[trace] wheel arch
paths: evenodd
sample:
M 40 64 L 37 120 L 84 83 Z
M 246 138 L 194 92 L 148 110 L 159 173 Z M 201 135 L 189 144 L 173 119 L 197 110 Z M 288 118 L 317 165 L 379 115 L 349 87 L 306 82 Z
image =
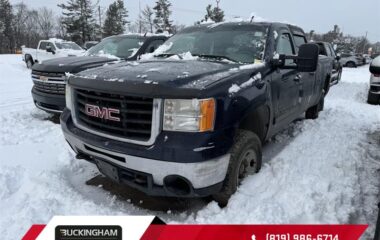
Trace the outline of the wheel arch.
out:
M 239 129 L 247 130 L 253 132 L 260 138 L 261 142 L 264 142 L 266 138 L 269 127 L 270 119 L 270 110 L 269 106 L 265 105 L 260 105 L 260 106 L 248 109 L 246 113 L 242 119 L 239 124 Z

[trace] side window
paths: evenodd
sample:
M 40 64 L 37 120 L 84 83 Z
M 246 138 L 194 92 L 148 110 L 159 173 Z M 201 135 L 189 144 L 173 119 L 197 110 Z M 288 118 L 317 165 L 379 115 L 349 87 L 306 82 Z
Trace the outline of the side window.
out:
M 328 45 L 330 49 L 331 53 L 331 57 L 332 55 L 335 59 L 336 55 L 335 51 L 332 46 L 333 45 Z
M 283 33 L 280 37 L 277 43 L 276 52 L 279 54 L 292 55 L 296 54 L 295 53 L 290 35 L 289 33 Z M 288 65 L 294 63 L 294 61 L 290 59 L 288 59 L 287 61 L 286 59 L 285 65 Z
M 298 53 L 299 47 L 304 44 L 307 43 L 306 38 L 304 36 L 300 35 L 293 35 L 294 41 L 295 43 L 296 53 Z
M 148 46 L 145 51 L 145 53 L 151 53 L 155 51 L 158 47 L 164 43 L 164 40 L 153 40 Z
M 332 55 L 329 45 L 325 45 L 326 47 L 325 46 L 326 50 L 327 56 L 332 56 Z
M 49 43 L 48 41 L 47 46 L 50 46 L 53 51 L 56 51 L 56 49 L 54 45 L 54 43 L 53 45 L 50 41 Z
M 39 49 L 42 50 L 46 50 L 46 45 L 47 47 L 48 42 L 40 42 L 40 44 Z

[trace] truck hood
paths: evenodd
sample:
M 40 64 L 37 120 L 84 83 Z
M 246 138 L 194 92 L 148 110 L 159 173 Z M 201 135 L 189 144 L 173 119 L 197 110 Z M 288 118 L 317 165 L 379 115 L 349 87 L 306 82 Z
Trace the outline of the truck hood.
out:
M 63 72 L 76 73 L 84 70 L 90 68 L 92 68 L 104 65 L 106 63 L 115 61 L 118 59 L 106 58 L 108 57 L 88 56 L 81 56 L 77 57 L 73 56 L 72 57 L 68 57 L 56 58 L 44 61 L 40 64 L 36 64 L 33 66 L 33 70 L 45 72 Z
M 72 85 L 88 89 L 112 91 L 113 92 L 136 94 L 136 93 L 153 96 L 160 96 L 156 93 L 169 93 L 173 96 L 182 91 L 192 92 L 190 95 L 200 91 L 209 91 L 211 87 L 224 80 L 236 76 L 249 79 L 251 74 L 257 71 L 264 64 L 254 64 L 248 65 L 234 64 L 219 62 L 213 62 L 201 60 L 177 60 L 166 59 L 162 60 L 153 60 L 137 62 L 126 62 L 88 70 L 79 73 L 71 77 L 68 82 Z M 229 88 L 231 84 L 229 81 Z

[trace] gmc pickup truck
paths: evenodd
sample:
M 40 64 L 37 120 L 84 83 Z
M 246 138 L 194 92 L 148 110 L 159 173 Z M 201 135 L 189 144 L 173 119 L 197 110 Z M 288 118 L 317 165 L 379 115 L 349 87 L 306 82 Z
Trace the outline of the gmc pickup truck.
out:
M 249 174 L 260 170 L 262 158 L 262 144 L 305 112 L 306 119 L 316 119 L 324 104 L 324 87 L 329 79 L 328 61 L 318 55 L 319 49 L 316 44 L 307 44 L 303 30 L 295 26 L 279 23 L 258 23 L 240 22 L 195 26 L 187 28 L 172 37 L 154 52 L 155 58 L 143 60 L 134 65 L 127 62 L 84 71 L 69 78 L 66 88 L 66 108 L 60 118 L 61 124 L 66 140 L 75 152 L 78 159 L 84 159 L 95 163 L 103 174 L 117 182 L 126 184 L 153 196 L 193 197 L 212 196 L 222 206 L 226 205 L 230 196 L 234 194 L 242 180 Z
M 50 113 L 59 114 L 62 112 L 65 106 L 65 81 L 68 75 L 80 72 L 84 70 L 101 66 L 105 64 L 109 64 L 117 62 L 121 60 L 130 61 L 135 61 L 140 55 L 153 52 L 159 46 L 164 43 L 167 37 L 162 35 L 142 36 L 144 35 L 120 35 L 106 38 L 101 42 L 87 51 L 83 56 L 73 58 L 73 57 L 58 58 L 45 61 L 40 64 L 33 65 L 31 76 L 34 84 L 32 90 L 32 96 L 36 107 Z
M 23 61 L 25 62 L 28 68 L 30 68 L 36 63 L 40 63 L 43 61 L 54 58 L 58 58 L 72 56 L 80 56 L 86 51 L 74 42 L 66 41 L 59 39 L 52 38 L 48 40 L 41 40 L 38 45 L 36 49 L 22 47 L 22 51 Z

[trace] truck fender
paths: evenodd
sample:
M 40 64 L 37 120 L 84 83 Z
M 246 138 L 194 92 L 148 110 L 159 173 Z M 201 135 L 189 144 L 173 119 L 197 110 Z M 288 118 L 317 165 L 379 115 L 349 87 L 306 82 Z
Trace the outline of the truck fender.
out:
M 242 129 L 254 132 L 260 139 L 262 143 L 263 142 L 265 141 L 267 133 L 269 128 L 270 118 L 270 108 L 266 105 L 261 105 L 258 107 L 253 107 L 249 109 L 248 110 L 243 118 L 240 122 L 239 127 L 239 129 Z

